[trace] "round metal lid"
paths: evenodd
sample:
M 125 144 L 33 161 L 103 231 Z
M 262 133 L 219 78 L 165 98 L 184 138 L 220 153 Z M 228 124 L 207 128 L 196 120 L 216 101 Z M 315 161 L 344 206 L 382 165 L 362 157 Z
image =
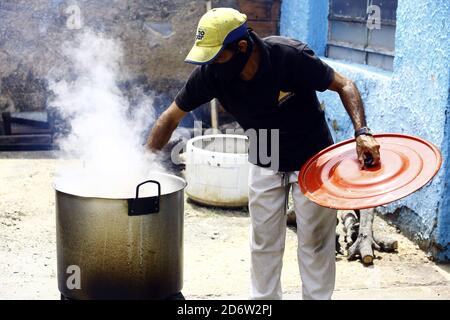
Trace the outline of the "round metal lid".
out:
M 404 197 L 418 190 L 430 181 L 438 171 L 443 161 L 439 149 L 429 142 L 417 137 L 400 134 L 376 134 L 374 136 L 380 145 L 380 154 L 381 164 L 375 167 L 362 169 L 357 158 L 355 139 L 350 139 L 331 146 L 321 151 L 306 162 L 299 173 L 298 179 L 300 188 L 307 198 L 322 206 L 341 210 L 370 208 L 389 203 Z

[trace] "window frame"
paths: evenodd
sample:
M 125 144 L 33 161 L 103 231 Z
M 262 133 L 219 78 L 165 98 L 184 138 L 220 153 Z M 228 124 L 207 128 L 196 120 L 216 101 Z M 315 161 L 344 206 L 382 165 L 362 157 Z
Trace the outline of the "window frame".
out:
M 329 3 L 328 26 L 327 39 L 325 51 L 325 56 L 331 59 L 342 60 L 339 58 L 330 56 L 330 47 L 336 47 L 340 49 L 356 51 L 364 54 L 363 63 L 350 60 L 352 62 L 361 64 L 380 68 L 391 72 L 393 68 L 393 60 L 395 57 L 395 43 L 396 19 L 385 19 L 382 14 L 380 24 L 381 28 L 386 27 L 393 29 L 394 45 L 393 49 L 375 45 L 370 45 L 373 30 L 371 30 L 366 26 L 368 17 L 366 12 L 364 17 L 352 16 L 336 13 L 334 9 L 337 9 L 332 5 L 335 5 L 334 0 L 330 0 Z M 337 29 L 336 25 L 340 23 L 351 23 L 356 28 L 361 25 L 365 28 L 364 44 L 336 40 L 332 38 L 333 27 Z M 370 55 L 379 56 L 381 58 L 388 57 L 391 61 L 386 69 L 385 65 L 382 67 L 369 62 Z M 369 6 L 376 4 L 377 0 L 366 0 L 366 11 Z M 398 0 L 391 0 L 395 2 L 395 16 L 398 6 Z M 384 35 L 388 35 L 389 31 Z

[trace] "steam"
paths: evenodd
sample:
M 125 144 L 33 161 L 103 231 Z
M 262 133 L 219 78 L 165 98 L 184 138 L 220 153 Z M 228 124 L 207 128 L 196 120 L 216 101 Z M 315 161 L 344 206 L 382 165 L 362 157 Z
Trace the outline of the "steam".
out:
M 51 89 L 55 95 L 50 105 L 58 110 L 64 119 L 70 123 L 71 130 L 69 135 L 58 141 L 60 148 L 66 156 L 81 160 L 84 180 L 82 188 L 97 189 L 102 188 L 106 194 L 114 189 L 114 193 L 121 193 L 115 189 L 130 189 L 147 178 L 150 170 L 163 171 L 162 166 L 158 163 L 156 155 L 149 152 L 143 144 L 147 130 L 155 120 L 152 98 L 141 93 L 137 105 L 131 106 L 129 101 L 120 90 L 118 83 L 126 71 L 122 65 L 123 51 L 120 42 L 91 32 L 85 32 L 73 41 L 65 44 L 63 48 L 63 53 L 71 65 L 76 78 L 72 81 L 65 80 L 51 81 Z M 74 173 L 67 169 L 59 174 L 68 177 Z

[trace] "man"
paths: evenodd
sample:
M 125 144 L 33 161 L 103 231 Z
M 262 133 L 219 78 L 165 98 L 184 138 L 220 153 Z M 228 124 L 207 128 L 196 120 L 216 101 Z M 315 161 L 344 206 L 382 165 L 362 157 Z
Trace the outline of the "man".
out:
M 338 73 L 321 61 L 307 45 L 297 40 L 276 36 L 260 39 L 246 24 L 246 16 L 231 8 L 216 8 L 206 13 L 199 22 L 195 44 L 184 61 L 198 65 L 171 105 L 158 119 L 148 139 L 148 147 L 153 150 L 160 150 L 168 141 L 173 131 L 186 113 L 214 98 L 218 99 L 223 106 L 245 130 L 253 129 L 259 131 L 263 129 L 278 130 L 279 141 L 267 141 L 270 145 L 279 144 L 278 168 L 271 167 L 259 157 L 250 161 L 249 184 L 249 208 L 251 220 L 251 299 L 281 299 L 282 295 L 280 279 L 285 241 L 286 223 L 286 207 L 288 192 L 292 189 L 298 229 L 298 256 L 304 299 L 330 299 L 334 289 L 335 277 L 335 240 L 336 210 L 321 207 L 310 201 L 302 194 L 297 183 L 298 170 L 306 160 L 333 142 L 315 91 L 333 90 L 338 93 L 355 127 L 358 158 L 363 165 L 365 157 L 370 158 L 375 166 L 379 161 L 379 146 L 366 126 L 363 105 L 357 88 L 351 81 Z M 289 93 L 280 101 L 280 92 Z M 250 148 L 261 144 L 251 142 Z

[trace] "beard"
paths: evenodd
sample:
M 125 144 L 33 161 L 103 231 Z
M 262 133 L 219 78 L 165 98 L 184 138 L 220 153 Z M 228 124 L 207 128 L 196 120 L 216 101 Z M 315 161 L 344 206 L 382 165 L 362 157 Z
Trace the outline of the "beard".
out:
M 234 80 L 239 77 L 244 68 L 248 61 L 253 51 L 253 47 L 254 45 L 252 39 L 249 37 L 247 41 L 248 46 L 246 51 L 242 52 L 238 50 L 234 53 L 233 57 L 228 61 L 224 63 L 215 63 L 211 64 L 211 67 L 219 78 L 223 79 L 225 81 L 230 81 Z

